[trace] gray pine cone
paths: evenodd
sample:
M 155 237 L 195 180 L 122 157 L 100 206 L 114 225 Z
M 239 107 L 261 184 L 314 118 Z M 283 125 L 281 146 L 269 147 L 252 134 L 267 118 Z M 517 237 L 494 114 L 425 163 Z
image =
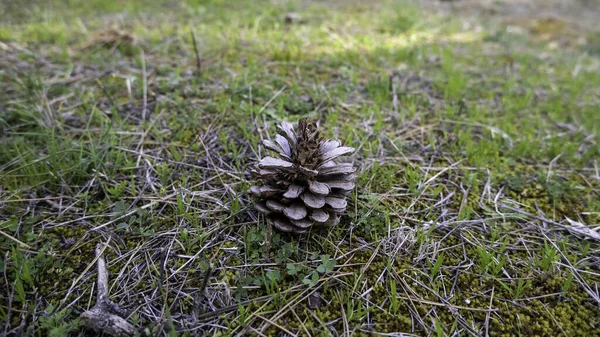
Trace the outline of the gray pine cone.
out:
M 283 122 L 278 125 L 274 141 L 264 139 L 263 144 L 265 148 L 277 154 L 279 158 L 265 157 L 258 162 L 252 173 L 259 184 L 250 188 L 250 192 L 259 200 L 254 207 L 260 212 L 265 214 L 267 218 L 277 230 L 284 232 L 302 233 L 308 231 L 311 227 L 318 228 L 332 226 L 338 223 L 341 215 L 347 208 L 346 194 L 355 187 L 356 170 L 351 163 L 335 163 L 334 159 L 354 152 L 354 148 L 341 146 L 338 140 L 324 140 L 320 136 L 316 123 L 303 119 L 298 122 L 298 127 L 296 131 L 291 123 Z

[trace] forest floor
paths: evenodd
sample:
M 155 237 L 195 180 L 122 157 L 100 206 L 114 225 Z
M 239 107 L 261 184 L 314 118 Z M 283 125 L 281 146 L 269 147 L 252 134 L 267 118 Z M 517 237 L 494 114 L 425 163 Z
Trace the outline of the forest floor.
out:
M 108 269 L 108 297 L 140 336 L 366 336 L 370 335 L 475 336 L 600 336 L 600 49 L 599 10 L 596 1 L 301 1 L 206 1 L 32 0 L 0 3 L 0 289 L 0 336 L 94 336 L 80 315 L 96 305 L 99 249 Z M 264 220 L 253 209 L 247 169 L 265 154 L 258 141 L 273 136 L 276 122 L 304 118 L 319 119 L 323 134 L 358 149 L 350 158 L 358 168 L 357 186 L 349 197 L 349 210 L 335 228 L 303 235 L 273 234 L 266 252 Z

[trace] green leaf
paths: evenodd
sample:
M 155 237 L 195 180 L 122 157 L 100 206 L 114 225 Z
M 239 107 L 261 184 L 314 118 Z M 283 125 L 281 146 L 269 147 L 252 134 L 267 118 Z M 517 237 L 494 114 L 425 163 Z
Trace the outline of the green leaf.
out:
M 32 261 L 28 259 L 24 259 L 23 261 L 21 273 L 20 278 L 24 281 L 30 286 L 33 288 L 34 284 L 31 272 Z
M 117 230 L 124 230 L 130 227 L 130 225 L 129 224 L 125 222 L 122 222 L 117 225 Z
M 313 287 L 314 286 L 318 283 L 319 279 L 318 273 L 313 273 L 310 279 L 309 278 L 305 278 L 302 280 L 303 284 L 305 284 L 309 286 L 309 287 Z
M 275 282 L 279 281 L 281 278 L 281 274 L 279 270 L 271 270 L 273 271 L 268 271 L 266 274 L 267 277 L 270 281 Z
M 436 319 L 435 322 L 436 332 L 438 337 L 444 337 L 444 333 L 442 324 L 441 324 L 440 320 Z
M 561 288 L 562 288 L 562 292 L 565 293 L 570 289 L 572 281 L 574 277 L 574 274 L 569 274 L 569 275 L 563 284 Z
M 12 217 L 14 218 L 12 218 L 5 222 L 0 225 L 0 229 L 5 230 L 7 229 L 9 232 L 13 232 L 14 234 L 18 228 L 19 223 L 17 219 L 17 218 Z
M 276 264 L 281 264 L 288 260 L 291 255 L 293 254 L 294 250 L 292 245 L 288 243 L 284 245 L 277 251 Z M 273 241 L 272 242 L 273 244 L 277 244 Z
M 430 278 L 432 279 L 436 276 L 442 265 L 444 254 L 443 256 L 443 252 L 439 254 L 438 255 L 436 261 L 432 269 L 431 270 Z
M 17 278 L 16 282 L 15 283 L 15 291 L 17 296 L 16 297 L 21 303 L 25 303 L 25 293 L 23 285 L 20 278 Z
M 335 259 L 331 259 L 329 255 L 321 255 L 321 259 L 322 263 L 318 266 L 317 271 L 320 273 L 325 273 L 332 272 L 336 264 L 336 260 Z
M 210 267 L 210 264 L 206 261 L 203 260 L 198 263 L 198 269 L 203 273 L 207 271 Z
M 113 212 L 117 214 L 123 213 L 127 211 L 129 207 L 130 206 L 121 201 L 117 201 L 114 205 L 113 208 Z
M 314 285 L 316 285 L 318 283 L 319 279 L 319 277 L 317 273 L 313 273 L 313 274 L 311 278 Z
M 45 310 L 44 310 L 46 314 L 52 314 L 54 312 L 55 306 L 52 304 L 48 304 L 48 305 Z

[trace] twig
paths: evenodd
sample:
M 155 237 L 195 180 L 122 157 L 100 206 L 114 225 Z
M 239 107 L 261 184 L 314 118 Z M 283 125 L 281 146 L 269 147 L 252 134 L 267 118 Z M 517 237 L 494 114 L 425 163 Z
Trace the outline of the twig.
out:
M 199 77 L 201 73 L 201 60 L 197 46 L 196 39 L 193 29 L 189 32 L 191 33 L 192 41 L 196 59 L 196 64 L 197 72 L 196 76 L 198 76 Z
M 97 84 L 99 85 L 103 92 L 107 97 L 111 103 L 115 110 L 115 114 L 119 113 L 119 108 L 117 104 L 114 100 L 113 98 L 107 90 L 105 86 L 103 84 L 99 79 L 96 79 Z
M 400 79 L 400 74 L 396 71 L 394 71 L 389 77 L 389 90 L 392 94 L 392 105 L 394 109 L 394 113 L 398 115 L 398 100 L 397 87 L 394 83 L 394 79 Z
M 500 204 L 500 207 L 507 209 L 520 214 L 543 222 L 544 223 L 558 227 L 567 231 L 571 233 L 585 236 L 585 237 L 600 241 L 600 233 L 596 233 L 595 231 L 588 227 L 576 221 L 574 221 L 566 217 L 566 220 L 569 222 L 570 226 L 565 225 L 555 221 L 538 216 L 504 204 Z
M 143 77 L 143 101 L 142 116 L 142 120 L 145 121 L 146 120 L 147 108 L 147 76 L 145 58 L 145 54 L 142 48 L 141 54 L 141 58 Z
M 268 259 L 270 256 L 271 239 L 272 233 L 272 226 L 271 222 L 267 220 L 266 222 L 265 239 L 265 254 Z
M 488 311 L 486 315 L 485 322 L 485 336 L 488 337 L 489 335 L 489 322 L 491 314 L 491 311 Z M 493 300 L 494 296 L 495 287 L 492 287 L 489 305 L 489 309 L 492 309 Z
M 109 336 L 124 337 L 133 336 L 136 332 L 136 328 L 120 316 L 125 316 L 125 312 L 108 299 L 108 274 L 105 260 L 102 254 L 105 247 L 106 246 L 100 243 L 96 247 L 95 251 L 97 258 L 98 273 L 97 288 L 97 303 L 92 309 L 84 312 L 81 315 L 86 327 L 97 332 L 101 332 Z
M 20 245 L 29 249 L 33 250 L 33 247 L 30 246 L 21 241 L 7 233 L 3 232 L 5 231 L 0 230 L 0 234 L 1 234 L 14 241 Z
M 212 263 L 211 263 L 205 273 L 204 276 L 203 282 L 198 295 L 195 300 L 193 311 L 193 315 L 197 322 L 199 314 L 200 310 L 200 304 L 202 300 L 206 295 L 206 289 L 214 267 Z

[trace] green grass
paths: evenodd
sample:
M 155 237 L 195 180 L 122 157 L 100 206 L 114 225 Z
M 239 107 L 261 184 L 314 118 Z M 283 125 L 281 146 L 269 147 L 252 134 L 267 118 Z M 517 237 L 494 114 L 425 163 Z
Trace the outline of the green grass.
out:
M 0 249 L 1 254 L 0 335 L 57 336 L 88 334 L 78 316 L 96 303 L 95 245 L 107 242 L 110 299 L 128 312 L 127 320 L 143 335 L 268 335 L 366 335 L 399 332 L 416 335 L 591 336 L 600 334 L 600 247 L 597 236 L 600 219 L 600 130 L 597 32 L 582 30 L 578 36 L 589 37 L 587 46 L 570 43 L 568 26 L 556 23 L 553 40 L 539 39 L 541 28 L 516 30 L 505 18 L 480 11 L 468 17 L 469 27 L 450 10 L 423 7 L 408 1 L 259 1 L 130 2 L 126 1 L 31 1 L 28 6 L 2 5 L 1 11 L 11 15 L 0 23 Z M 308 117 L 320 120 L 323 133 L 358 149 L 353 159 L 360 173 L 341 224 L 330 230 L 296 237 L 272 232 L 267 253 L 265 225 L 252 208 L 247 170 L 264 152 L 257 143 L 274 132 L 276 122 Z M 302 18 L 286 25 L 285 15 L 296 11 Z M 197 69 L 193 38 L 201 61 Z

